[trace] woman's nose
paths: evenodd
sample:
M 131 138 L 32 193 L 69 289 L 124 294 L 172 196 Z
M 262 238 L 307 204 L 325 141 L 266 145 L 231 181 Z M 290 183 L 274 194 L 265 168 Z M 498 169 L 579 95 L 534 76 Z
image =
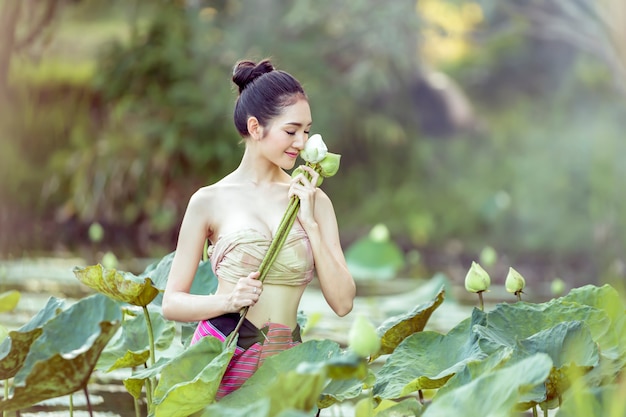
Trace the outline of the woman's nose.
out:
M 296 149 L 300 150 L 304 149 L 305 144 L 307 139 L 307 135 L 305 134 L 301 134 L 303 135 L 297 135 L 297 139 L 295 141 L 293 145 Z

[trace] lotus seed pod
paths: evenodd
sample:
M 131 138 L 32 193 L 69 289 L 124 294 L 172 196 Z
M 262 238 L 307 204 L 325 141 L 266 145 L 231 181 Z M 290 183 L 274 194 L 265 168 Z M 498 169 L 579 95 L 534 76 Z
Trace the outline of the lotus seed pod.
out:
M 381 341 L 374 326 L 363 315 L 359 314 L 353 323 L 349 333 L 349 349 L 359 356 L 366 358 L 371 356 L 377 354 L 381 347 Z
M 506 278 L 505 285 L 506 290 L 510 293 L 516 294 L 523 291 L 525 287 L 525 280 L 522 275 L 517 272 L 514 268 L 510 267 Z
M 491 283 L 490 278 L 487 272 L 477 263 L 473 261 L 472 265 L 465 278 L 465 287 L 468 292 L 478 293 L 483 291 L 487 291 Z

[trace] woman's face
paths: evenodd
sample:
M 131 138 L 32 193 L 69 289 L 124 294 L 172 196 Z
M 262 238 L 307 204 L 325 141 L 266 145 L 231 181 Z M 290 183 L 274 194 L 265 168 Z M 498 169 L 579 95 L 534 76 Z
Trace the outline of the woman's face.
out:
M 293 168 L 300 151 L 303 149 L 309 135 L 312 121 L 309 103 L 306 99 L 302 98 L 295 103 L 284 108 L 282 113 L 270 121 L 270 123 L 263 130 L 264 135 L 261 141 L 262 152 L 265 157 L 276 165 L 287 170 Z

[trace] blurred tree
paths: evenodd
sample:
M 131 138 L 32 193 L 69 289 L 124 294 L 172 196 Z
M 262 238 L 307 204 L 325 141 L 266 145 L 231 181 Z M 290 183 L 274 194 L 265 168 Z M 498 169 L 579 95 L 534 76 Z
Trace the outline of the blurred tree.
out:
M 0 47 L 0 99 L 8 94 L 8 79 L 12 56 L 25 50 L 46 35 L 46 29 L 50 27 L 59 6 L 59 0 L 48 0 L 44 2 L 24 0 L 5 0 L 0 11 Z

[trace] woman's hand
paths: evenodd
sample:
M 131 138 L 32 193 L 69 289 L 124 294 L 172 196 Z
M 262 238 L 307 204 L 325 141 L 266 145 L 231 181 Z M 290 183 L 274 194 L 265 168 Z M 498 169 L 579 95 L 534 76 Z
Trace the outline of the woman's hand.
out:
M 316 224 L 314 216 L 315 201 L 315 197 L 318 181 L 320 174 L 310 167 L 303 165 L 299 167 L 311 175 L 310 181 L 303 172 L 292 178 L 288 194 L 289 198 L 295 195 L 299 197 L 300 201 L 300 208 L 298 212 L 298 217 L 303 226 Z
M 235 287 L 229 296 L 228 295 L 226 310 L 230 312 L 238 312 L 243 308 L 249 306 L 254 306 L 257 302 L 263 290 L 263 286 L 262 282 L 258 280 L 260 274 L 258 271 L 249 274 L 247 277 L 239 279 Z

